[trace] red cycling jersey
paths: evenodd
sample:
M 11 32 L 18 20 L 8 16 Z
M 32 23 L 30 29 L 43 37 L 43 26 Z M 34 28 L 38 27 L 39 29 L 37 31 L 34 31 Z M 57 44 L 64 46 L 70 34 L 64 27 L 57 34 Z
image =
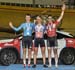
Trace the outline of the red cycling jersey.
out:
M 54 21 L 56 22 L 48 23 L 47 26 L 47 33 L 48 37 L 52 37 L 57 36 L 56 32 L 57 26 L 59 23 L 58 21 Z

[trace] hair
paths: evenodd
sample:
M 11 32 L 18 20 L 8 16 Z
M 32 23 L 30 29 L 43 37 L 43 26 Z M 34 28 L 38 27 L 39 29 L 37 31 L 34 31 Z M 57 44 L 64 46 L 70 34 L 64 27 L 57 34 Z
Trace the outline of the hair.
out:
M 48 17 L 51 17 L 53 23 L 55 21 L 52 15 L 48 15 L 46 22 L 47 25 L 48 23 Z
M 36 18 L 39 17 L 42 19 L 43 18 L 39 15 L 36 15 Z
M 50 15 L 52 14 L 48 15 L 48 17 L 53 15 Z
M 43 18 L 39 15 L 36 15 L 36 19 L 38 17 L 42 19 Z M 40 23 L 43 24 L 43 21 Z M 36 23 L 37 25 L 37 22 Z
M 47 19 L 48 17 L 52 17 L 53 19 L 53 16 L 52 15 L 48 15 Z
M 31 18 L 31 14 L 26 14 L 26 16 L 30 16 Z

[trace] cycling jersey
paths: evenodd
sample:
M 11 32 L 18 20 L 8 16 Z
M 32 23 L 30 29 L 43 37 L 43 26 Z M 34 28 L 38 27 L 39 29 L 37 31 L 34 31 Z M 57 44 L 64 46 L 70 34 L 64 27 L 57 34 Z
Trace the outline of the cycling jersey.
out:
M 26 36 L 32 36 L 32 32 L 34 27 L 34 24 L 32 23 L 22 23 L 24 24 L 20 24 L 22 25 L 17 28 L 14 27 L 13 29 L 16 31 L 18 31 L 22 29 L 23 29 L 23 35 Z
M 56 21 L 52 23 L 48 23 L 47 26 L 47 33 L 48 37 L 52 37 L 57 36 L 56 32 L 56 28 L 59 22 L 57 21 Z
M 39 24 L 35 25 L 35 29 L 34 27 L 35 31 L 35 38 L 43 38 L 44 33 L 45 29 L 45 26 L 43 25 L 37 25 Z

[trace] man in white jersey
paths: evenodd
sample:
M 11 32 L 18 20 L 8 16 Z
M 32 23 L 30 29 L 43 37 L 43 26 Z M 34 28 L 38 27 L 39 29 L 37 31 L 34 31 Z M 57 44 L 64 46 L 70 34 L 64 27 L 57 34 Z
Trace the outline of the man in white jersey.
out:
M 45 54 L 45 44 L 43 36 L 44 36 L 45 28 L 45 27 L 42 23 L 42 18 L 39 16 L 37 16 L 36 19 L 36 24 L 34 29 L 35 33 L 34 46 L 35 47 L 34 50 L 34 65 L 31 67 L 35 68 L 36 66 L 36 61 L 38 50 L 39 45 L 40 45 L 42 53 L 43 59 L 43 67 L 47 68 L 46 67 L 48 66 L 44 63 L 46 63 Z

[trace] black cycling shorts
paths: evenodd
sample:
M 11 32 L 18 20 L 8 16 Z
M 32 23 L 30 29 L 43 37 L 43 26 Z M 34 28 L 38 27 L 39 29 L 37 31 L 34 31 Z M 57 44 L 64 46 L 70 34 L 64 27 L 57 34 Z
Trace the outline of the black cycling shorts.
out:
M 55 37 L 48 37 L 47 42 L 47 47 L 57 47 L 58 43 L 57 45 L 57 38 Z
M 23 48 L 32 48 L 32 36 L 23 36 L 22 42 Z
M 39 47 L 40 44 L 40 47 L 45 47 L 45 43 L 43 38 L 36 38 L 34 41 L 34 45 L 35 47 Z

